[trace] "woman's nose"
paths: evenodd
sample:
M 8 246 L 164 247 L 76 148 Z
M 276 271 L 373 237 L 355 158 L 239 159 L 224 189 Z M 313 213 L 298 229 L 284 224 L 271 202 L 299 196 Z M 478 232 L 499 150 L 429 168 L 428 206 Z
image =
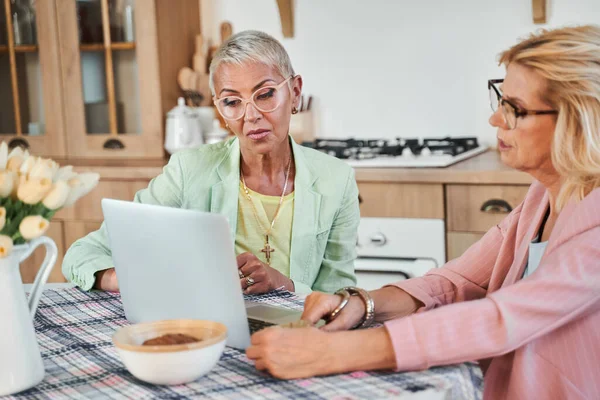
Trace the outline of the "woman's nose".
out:
M 504 117 L 502 113 L 501 108 L 499 108 L 490 116 L 489 120 L 489 124 L 494 127 L 498 128 L 507 129 L 506 123 Z
M 253 122 L 260 118 L 262 115 L 258 109 L 251 103 L 249 102 L 246 106 L 244 121 Z

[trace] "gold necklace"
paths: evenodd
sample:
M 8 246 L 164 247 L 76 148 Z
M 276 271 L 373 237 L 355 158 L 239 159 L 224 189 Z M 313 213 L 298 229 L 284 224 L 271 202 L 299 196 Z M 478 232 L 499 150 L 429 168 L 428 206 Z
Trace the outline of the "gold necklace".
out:
M 271 257 L 271 253 L 275 252 L 275 249 L 270 246 L 269 240 L 269 236 L 276 220 L 285 196 L 285 193 L 287 188 L 289 176 L 291 168 L 291 157 L 290 157 L 287 168 L 285 181 L 283 190 L 279 200 L 279 202 L 269 228 L 264 232 L 265 240 L 265 245 L 261 252 L 265 253 L 266 261 L 267 264 L 270 265 Z M 259 218 L 254 204 L 252 200 L 248 189 L 246 185 L 244 175 L 242 169 L 240 165 L 240 173 L 245 193 L 252 207 L 252 210 L 258 225 L 258 226 L 262 228 L 262 224 Z

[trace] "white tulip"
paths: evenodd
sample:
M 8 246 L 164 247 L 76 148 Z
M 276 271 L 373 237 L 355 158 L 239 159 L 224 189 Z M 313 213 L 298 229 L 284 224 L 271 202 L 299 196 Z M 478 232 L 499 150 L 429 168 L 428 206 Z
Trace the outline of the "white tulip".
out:
M 19 146 L 17 146 L 12 149 L 8 155 L 8 157 L 9 159 L 13 157 L 18 156 L 22 158 L 24 158 L 25 151 Z
M 70 186 L 64 181 L 58 181 L 52 185 L 52 188 L 42 201 L 45 207 L 51 210 L 56 210 L 62 207 L 67 199 L 69 195 L 70 191 Z
M 39 157 L 31 156 L 24 160 L 24 161 L 21 166 L 19 172 L 23 175 L 27 176 L 29 172 L 36 163 Z
M 2 170 L 6 169 L 7 162 L 8 160 L 8 146 L 6 142 L 2 141 L 0 145 L 0 170 Z
M 47 159 L 37 158 L 36 162 L 30 169 L 28 174 L 28 178 L 45 178 L 53 181 L 54 176 L 58 170 L 58 164 L 51 159 Z
M 8 158 L 6 166 L 6 169 L 15 172 L 19 172 L 20 169 L 25 159 L 29 157 L 29 153 L 23 151 L 21 147 L 17 146 L 8 154 Z
M 69 165 L 67 166 L 61 167 L 57 172 L 54 177 L 54 181 L 58 181 L 60 180 L 64 181 L 68 181 L 73 178 L 77 177 L 77 173 L 73 172 L 73 167 Z
M 6 222 L 6 211 L 5 207 L 0 207 L 0 229 L 1 231 L 4 227 Z
M 15 156 L 8 159 L 6 167 L 7 170 L 15 173 L 19 172 L 24 160 L 21 156 Z
M 0 198 L 5 198 L 10 196 L 13 191 L 16 182 L 16 176 L 13 172 L 7 171 L 0 171 Z
M 44 178 L 37 178 L 27 179 L 23 174 L 20 178 L 17 194 L 18 199 L 27 204 L 38 204 L 48 193 L 52 187 L 52 183 L 50 179 Z
M 77 200 L 87 194 L 98 184 L 100 176 L 96 173 L 82 173 L 73 178 L 68 181 L 71 190 L 67 199 L 64 205 L 66 207 L 73 205 Z
M 13 246 L 13 241 L 11 237 L 4 235 L 0 235 L 0 258 L 3 258 L 7 256 L 11 253 Z
M 26 240 L 30 240 L 39 237 L 44 234 L 47 230 L 49 226 L 49 221 L 38 215 L 24 217 L 19 226 L 19 231 L 22 237 Z

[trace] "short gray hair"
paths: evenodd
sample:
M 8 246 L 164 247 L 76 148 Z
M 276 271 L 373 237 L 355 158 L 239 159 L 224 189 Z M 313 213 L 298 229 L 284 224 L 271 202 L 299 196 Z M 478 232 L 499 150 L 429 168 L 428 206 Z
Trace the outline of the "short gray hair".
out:
M 238 33 L 232 36 L 221 45 L 216 52 L 211 62 L 209 69 L 209 84 L 212 95 L 215 95 L 214 82 L 214 74 L 220 64 L 232 64 L 241 65 L 248 62 L 261 63 L 270 66 L 275 67 L 280 74 L 285 78 L 295 75 L 289 55 L 281 43 L 273 37 L 263 32 L 252 30 L 247 30 Z

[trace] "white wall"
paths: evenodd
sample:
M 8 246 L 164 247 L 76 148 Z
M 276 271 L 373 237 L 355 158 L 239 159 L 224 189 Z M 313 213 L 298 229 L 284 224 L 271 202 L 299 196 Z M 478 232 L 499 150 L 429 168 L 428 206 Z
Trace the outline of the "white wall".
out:
M 262 30 L 280 39 L 290 54 L 295 70 L 304 77 L 305 91 L 314 95 L 313 103 L 317 114 L 317 136 L 342 138 L 353 137 L 382 138 L 475 135 L 488 144 L 495 144 L 494 130 L 487 123 L 490 112 L 486 83 L 487 79 L 504 77 L 504 69 L 496 65 L 497 54 L 516 42 L 518 37 L 542 27 L 532 23 L 531 0 L 295 0 L 295 37 L 287 40 L 282 37 L 276 0 L 201 0 L 203 33 L 218 39 L 218 24 L 225 19 L 233 24 L 234 33 L 248 29 Z M 600 23 L 600 0 L 548 0 L 548 27 L 580 23 Z

